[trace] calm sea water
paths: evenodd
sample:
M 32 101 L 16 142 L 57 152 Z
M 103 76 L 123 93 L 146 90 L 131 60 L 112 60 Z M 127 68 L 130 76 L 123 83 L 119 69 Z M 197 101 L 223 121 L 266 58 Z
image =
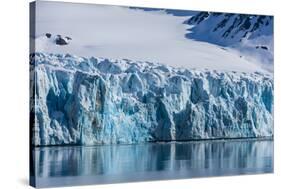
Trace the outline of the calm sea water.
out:
M 230 140 L 224 141 L 219 141 L 180 142 L 166 143 L 153 143 L 133 145 L 109 145 L 85 147 L 79 147 L 75 146 L 69 147 L 43 147 L 33 149 L 33 155 L 35 155 L 35 163 L 36 185 L 39 187 L 64 186 L 72 185 L 95 184 L 125 182 L 149 180 L 156 180 L 200 177 L 244 174 L 273 173 L 273 140 Z

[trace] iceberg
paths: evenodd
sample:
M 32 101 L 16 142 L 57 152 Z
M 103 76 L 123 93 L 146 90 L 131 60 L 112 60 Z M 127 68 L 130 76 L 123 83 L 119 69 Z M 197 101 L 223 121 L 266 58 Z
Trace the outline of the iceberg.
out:
M 191 140 L 245 138 L 273 137 L 273 75 L 257 72 L 218 71 L 216 70 L 176 68 L 158 63 L 134 61 L 126 59 L 111 59 L 94 57 L 88 58 L 80 57 L 68 54 L 56 54 L 35 52 L 30 55 L 31 83 L 31 106 L 32 142 L 34 146 L 57 145 L 84 145 L 107 144 L 128 144 L 159 141 L 182 141 Z

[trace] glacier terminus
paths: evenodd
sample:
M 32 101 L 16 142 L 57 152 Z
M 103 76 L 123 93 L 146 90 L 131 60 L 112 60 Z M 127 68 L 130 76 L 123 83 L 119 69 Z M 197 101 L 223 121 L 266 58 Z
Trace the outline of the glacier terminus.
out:
M 133 61 L 126 59 L 111 59 L 94 57 L 86 58 L 67 54 L 33 53 L 30 57 L 31 79 L 31 100 L 34 104 L 31 108 L 31 115 L 34 115 L 33 131 L 34 135 L 32 142 L 35 146 L 54 145 L 128 144 L 161 141 L 182 141 L 208 139 L 254 138 L 265 137 L 273 137 L 273 76 L 269 74 L 256 72 L 250 73 L 231 71 L 202 70 L 194 69 L 176 68 L 158 63 Z

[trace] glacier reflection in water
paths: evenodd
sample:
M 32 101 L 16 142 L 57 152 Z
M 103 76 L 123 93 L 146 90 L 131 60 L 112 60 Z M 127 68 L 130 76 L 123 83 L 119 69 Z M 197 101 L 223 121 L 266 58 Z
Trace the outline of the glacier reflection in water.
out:
M 175 142 L 171 143 L 152 143 L 132 145 L 111 145 L 84 147 L 73 146 L 63 147 L 45 147 L 35 148 L 33 152 L 35 156 L 36 185 L 40 187 L 91 184 L 111 183 L 148 180 L 187 178 L 207 176 L 215 176 L 245 174 L 268 173 L 273 172 L 273 140 L 238 140 L 222 141 Z

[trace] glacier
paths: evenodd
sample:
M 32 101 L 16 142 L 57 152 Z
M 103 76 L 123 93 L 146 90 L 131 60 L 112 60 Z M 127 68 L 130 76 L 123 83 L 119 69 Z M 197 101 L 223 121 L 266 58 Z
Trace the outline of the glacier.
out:
M 158 63 L 123 59 L 112 59 L 93 57 L 87 58 L 66 54 L 57 54 L 36 52 L 30 55 L 30 68 L 31 80 L 30 84 L 31 98 L 30 114 L 32 127 L 32 144 L 36 146 L 55 145 L 84 145 L 107 144 L 128 144 L 159 141 L 177 141 L 211 139 L 250 138 L 273 137 L 273 75 L 259 72 L 249 73 L 233 71 L 219 71 L 215 70 L 176 68 Z

